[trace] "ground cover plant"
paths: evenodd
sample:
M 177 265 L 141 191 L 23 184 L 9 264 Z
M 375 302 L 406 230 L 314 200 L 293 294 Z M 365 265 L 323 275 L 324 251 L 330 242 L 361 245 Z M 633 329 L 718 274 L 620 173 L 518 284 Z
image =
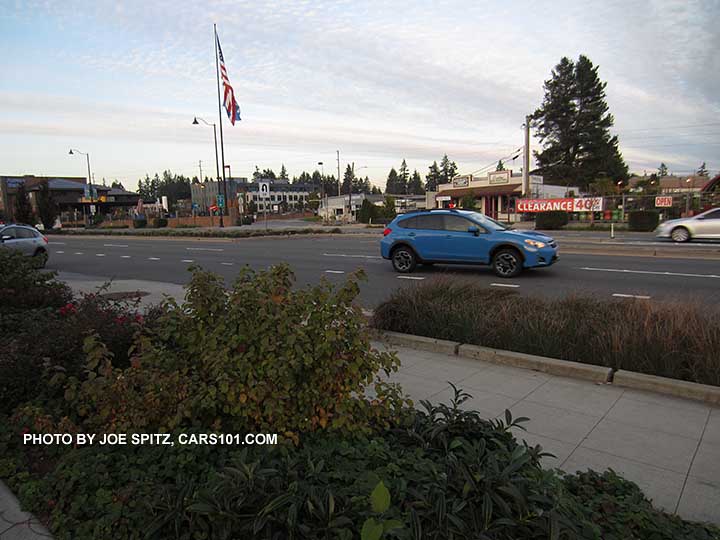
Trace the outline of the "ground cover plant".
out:
M 517 442 L 512 433 L 525 419 L 487 420 L 461 406 L 468 396 L 458 389 L 451 404 L 410 406 L 395 386 L 380 383 L 374 374 L 396 368 L 395 356 L 373 350 L 360 310 L 354 306 L 360 275 L 335 288 L 327 284 L 296 289 L 289 268 L 282 266 L 262 272 L 243 271 L 229 290 L 217 276 L 195 267 L 184 304 L 169 302 L 140 315 L 133 305 L 109 304 L 105 297 L 73 298 L 51 275 L 26 267 L 28 289 L 55 290 L 44 305 L 31 290 L 29 306 L 0 307 L 0 316 L 43 317 L 44 345 L 31 345 L 38 338 L 31 332 L 17 334 L 13 348 L 1 350 L 16 362 L 22 346 L 37 346 L 46 357 L 37 379 L 0 412 L 0 477 L 58 539 L 314 539 L 490 539 L 720 539 L 717 527 L 687 522 L 656 510 L 637 487 L 611 472 L 565 475 L 541 468 L 542 449 Z M 137 432 L 195 435 L 216 432 L 278 432 L 281 436 L 277 446 L 188 445 L 23 445 L 22 434 Z M 27 261 L 0 255 L 0 283 L 7 283 L 8 263 L 23 266 Z M 69 337 L 54 348 L 73 352 L 55 353 L 52 339 L 67 331 Z M 373 387 L 372 397 L 365 397 L 365 387 Z M 0 403 L 7 404 L 9 394 L 2 393 Z
M 372 324 L 380 329 L 455 341 L 464 343 L 604 366 L 720 386 L 720 314 L 711 307 L 693 303 L 669 303 L 603 300 L 591 297 L 571 296 L 559 299 L 530 298 L 508 291 L 487 288 L 470 282 L 439 278 L 417 285 L 400 289 L 375 310 Z

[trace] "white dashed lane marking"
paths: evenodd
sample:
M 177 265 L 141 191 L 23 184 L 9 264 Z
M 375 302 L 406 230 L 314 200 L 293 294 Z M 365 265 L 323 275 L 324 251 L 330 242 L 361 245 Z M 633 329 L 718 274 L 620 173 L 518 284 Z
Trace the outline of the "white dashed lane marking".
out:
M 116 247 L 127 248 L 128 246 L 129 245 L 117 244 L 104 244 L 104 247 Z
M 73 254 L 78 255 L 82 255 L 85 253 L 81 252 L 76 252 Z
M 49 244 L 54 245 L 67 245 L 63 242 L 60 242 L 50 241 Z
M 160 260 L 159 258 L 155 257 L 149 257 L 148 260 L 152 260 L 155 261 Z
M 494 283 L 489 284 L 494 287 L 516 288 L 519 288 L 520 286 L 521 285 L 514 284 Z
M 57 254 L 64 254 L 64 251 L 60 250 L 54 252 Z
M 426 277 L 412 276 L 397 276 L 398 279 L 417 280 L 424 280 L 425 278 Z
M 232 266 L 234 264 L 231 262 L 221 262 L 222 265 L 228 266 Z
M 106 255 L 102 253 L 96 253 L 96 256 L 99 257 L 103 257 Z
M 218 252 L 222 252 L 225 250 L 221 248 L 186 248 L 186 250 L 195 251 L 207 251 Z
M 325 273 L 334 274 L 342 274 L 346 273 L 344 271 L 334 270 L 325 270 Z
M 623 298 L 645 299 L 650 299 L 651 297 L 650 296 L 640 295 L 635 295 L 619 293 L 615 293 L 611 295 L 614 297 Z
M 184 259 L 182 260 L 181 261 L 181 262 L 186 263 L 192 263 L 195 261 L 191 259 Z
M 619 269 L 597 268 L 591 267 L 581 267 L 580 270 L 590 271 L 624 273 L 654 275 L 666 276 L 687 277 L 707 278 L 716 279 L 720 279 L 720 275 L 712 274 L 679 273 L 673 272 L 652 271 Z
M 121 258 L 131 258 L 131 256 L 127 255 L 122 255 Z

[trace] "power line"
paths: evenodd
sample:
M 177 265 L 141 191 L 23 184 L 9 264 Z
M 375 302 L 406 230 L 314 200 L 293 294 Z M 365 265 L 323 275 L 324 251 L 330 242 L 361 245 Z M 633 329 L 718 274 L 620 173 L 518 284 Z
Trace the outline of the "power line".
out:
M 720 125 L 720 122 L 716 122 L 712 123 L 703 124 L 683 125 L 668 126 L 656 127 L 644 128 L 622 129 L 618 131 L 625 132 L 650 131 L 660 131 L 670 129 L 679 129 L 701 127 L 716 126 Z

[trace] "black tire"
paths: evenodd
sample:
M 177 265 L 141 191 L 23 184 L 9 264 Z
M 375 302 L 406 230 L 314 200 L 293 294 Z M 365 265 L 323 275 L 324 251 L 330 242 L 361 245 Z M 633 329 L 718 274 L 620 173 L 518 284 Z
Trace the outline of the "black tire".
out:
M 401 246 L 393 250 L 391 257 L 393 268 L 400 273 L 410 273 L 414 271 L 418 263 L 418 258 L 411 248 L 405 246 Z
M 681 243 L 689 241 L 691 238 L 690 234 L 687 228 L 681 226 L 673 229 L 671 233 L 671 239 L 675 242 Z
M 507 278 L 511 278 L 515 277 L 521 273 L 523 268 L 523 262 L 522 257 L 516 249 L 510 248 L 502 248 L 493 255 L 491 264 L 494 272 L 498 277 Z
M 43 249 L 38 249 L 33 256 L 33 260 L 37 268 L 44 268 L 48 260 L 48 253 Z

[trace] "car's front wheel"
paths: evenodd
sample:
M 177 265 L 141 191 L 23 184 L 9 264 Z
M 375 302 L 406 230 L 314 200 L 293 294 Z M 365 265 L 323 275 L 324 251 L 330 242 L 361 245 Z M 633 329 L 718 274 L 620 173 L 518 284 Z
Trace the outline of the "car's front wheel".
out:
M 394 269 L 398 272 L 403 273 L 411 273 L 416 267 L 418 262 L 415 253 L 408 247 L 401 246 L 394 250 L 391 258 Z
M 688 230 L 684 227 L 677 227 L 671 231 L 671 236 L 672 240 L 676 242 L 687 242 L 690 238 L 690 234 Z
M 493 256 L 492 261 L 492 268 L 496 275 L 503 278 L 511 278 L 520 274 L 522 270 L 522 258 L 517 250 L 509 248 L 499 249 Z
M 48 259 L 48 253 L 42 249 L 38 249 L 35 253 L 33 258 L 36 268 L 44 268 L 47 263 Z

